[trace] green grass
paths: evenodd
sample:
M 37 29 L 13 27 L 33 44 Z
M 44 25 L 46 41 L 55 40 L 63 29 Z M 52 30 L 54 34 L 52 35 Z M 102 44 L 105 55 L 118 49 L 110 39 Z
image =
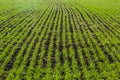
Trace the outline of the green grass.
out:
M 0 80 L 19 80 L 23 79 L 28 80 L 105 80 L 119 80 L 120 78 L 120 34 L 120 1 L 118 0 L 60 0 L 13 0 L 9 1 L 5 0 L 1 0 L 0 3 Z

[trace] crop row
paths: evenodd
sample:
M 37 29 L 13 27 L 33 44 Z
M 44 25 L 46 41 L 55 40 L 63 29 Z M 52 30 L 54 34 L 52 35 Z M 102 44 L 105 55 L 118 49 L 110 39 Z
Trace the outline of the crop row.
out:
M 70 1 L 55 0 L 41 1 L 41 6 L 37 6 L 37 8 L 28 8 L 23 11 L 14 13 L 15 14 L 9 14 L 10 18 L 6 19 L 4 22 L 0 23 L 0 38 L 1 40 L 0 45 L 3 45 L 0 49 L 0 79 L 13 80 L 11 79 L 19 80 L 17 79 L 38 80 L 40 79 L 45 80 L 53 80 L 53 79 L 57 80 L 61 79 L 70 80 L 76 79 L 74 80 L 99 79 L 119 79 L 120 73 L 119 67 L 120 67 L 120 40 L 120 35 L 119 37 L 120 31 L 119 22 L 108 15 L 103 13 L 102 15 L 84 7 L 80 6 L 75 6 L 75 3 L 71 3 Z

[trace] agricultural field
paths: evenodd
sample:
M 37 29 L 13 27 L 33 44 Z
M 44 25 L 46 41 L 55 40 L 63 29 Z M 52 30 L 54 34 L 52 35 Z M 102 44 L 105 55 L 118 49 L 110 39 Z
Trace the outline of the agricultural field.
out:
M 0 0 L 0 80 L 120 80 L 120 0 Z

